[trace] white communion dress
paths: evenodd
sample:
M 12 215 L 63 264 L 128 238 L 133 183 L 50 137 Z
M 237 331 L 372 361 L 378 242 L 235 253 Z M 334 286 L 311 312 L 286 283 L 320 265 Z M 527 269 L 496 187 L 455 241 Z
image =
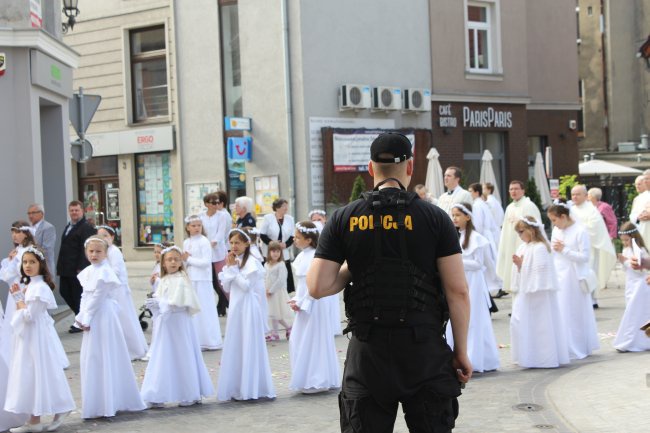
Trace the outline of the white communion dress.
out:
M 301 252 L 293 263 L 294 276 L 296 280 L 296 293 L 293 299 L 300 310 L 296 314 L 290 340 L 290 356 L 292 375 L 289 388 L 293 390 L 305 392 L 312 392 L 323 391 L 340 386 L 340 372 L 331 320 L 331 312 L 328 304 L 322 300 L 316 300 L 309 295 L 306 280 L 307 271 L 315 253 L 315 248 L 309 247 Z
M 515 254 L 523 259 L 520 271 L 513 265 L 511 278 L 512 288 L 518 294 L 514 299 L 510 324 L 512 361 L 524 368 L 555 368 L 570 362 L 566 332 L 558 300 L 558 284 L 554 273 L 552 256 L 543 242 L 521 243 Z
M 146 407 L 140 396 L 128 350 L 118 316 L 119 306 L 115 298 L 122 289 L 122 285 L 109 263 L 107 259 L 98 264 L 92 264 L 79 273 L 77 277 L 83 288 L 80 311 L 75 320 L 90 329 L 83 333 L 80 357 L 80 371 L 82 398 L 82 418 L 112 417 L 118 411 L 140 411 Z
M 128 276 L 126 267 L 122 253 L 116 246 L 110 245 L 107 252 L 108 261 L 116 274 L 121 283 L 121 289 L 116 294 L 116 299 L 120 307 L 118 315 L 130 356 L 132 360 L 144 357 L 148 349 L 146 341 L 135 308 L 130 288 L 128 284 Z
M 148 403 L 162 403 L 171 402 L 190 403 L 199 401 L 204 397 L 214 396 L 214 389 L 202 355 L 198 337 L 192 317 L 200 311 L 199 300 L 186 273 L 181 271 L 162 277 L 154 298 L 159 304 L 157 335 L 151 346 L 149 363 L 146 369 L 141 391 L 142 399 Z
M 498 349 L 489 310 L 491 305 L 488 280 L 494 285 L 498 286 L 500 281 L 495 272 L 495 265 L 490 243 L 485 237 L 475 231 L 470 234 L 470 241 L 466 249 L 462 253 L 463 264 L 470 293 L 470 315 L 467 342 L 467 352 L 474 371 L 479 372 L 496 370 L 500 365 Z M 448 344 L 453 348 L 453 338 L 451 322 L 448 322 L 446 335 Z M 464 242 L 466 231 L 462 230 L 460 240 L 461 246 Z
M 265 338 L 265 333 L 267 318 L 262 310 L 259 298 L 264 291 L 264 269 L 259 261 L 250 256 L 241 269 L 239 265 L 225 266 L 219 274 L 219 279 L 225 292 L 230 294 L 229 311 L 218 379 L 217 394 L 218 400 L 225 401 L 233 399 L 238 400 L 249 400 L 261 398 L 274 398 L 276 395 L 273 383 Z M 241 263 L 241 255 L 237 260 Z
M 53 338 L 59 339 L 54 329 L 54 322 L 47 310 L 58 308 L 50 287 L 43 280 L 41 275 L 32 277 L 24 293 L 26 308 L 15 311 L 11 321 L 14 332 L 14 344 L 10 366 L 4 410 L 19 414 L 30 414 L 36 416 L 65 413 L 76 408 Z
M 650 287 L 646 282 L 647 273 L 642 271 L 638 271 L 631 268 L 629 258 L 633 257 L 632 248 L 624 248 L 623 255 L 628 258 L 624 263 L 626 278 L 625 294 L 626 302 L 626 307 L 624 312 L 615 338 L 612 344 L 614 348 L 620 351 L 630 351 L 634 352 L 650 350 L 650 340 L 640 328 L 643 325 L 650 319 Z M 642 255 L 647 256 L 645 249 Z
M 599 348 L 599 343 L 591 293 L 598 286 L 597 277 L 589 265 L 590 255 L 590 238 L 588 233 L 579 222 L 575 222 L 565 229 L 553 228 L 551 243 L 561 240 L 564 244 L 563 252 L 553 252 L 553 256 L 559 288 L 558 297 L 560 308 L 567 332 L 570 359 L 583 359 Z

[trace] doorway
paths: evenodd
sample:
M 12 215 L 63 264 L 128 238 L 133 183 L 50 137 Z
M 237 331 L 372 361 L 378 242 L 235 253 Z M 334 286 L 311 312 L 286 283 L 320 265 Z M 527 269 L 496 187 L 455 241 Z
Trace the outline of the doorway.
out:
M 117 175 L 117 156 L 111 156 L 93 158 L 85 164 L 79 164 L 79 199 L 84 205 L 85 217 L 91 225 L 107 225 L 113 228 L 116 234 L 114 242 L 116 246 L 121 246 L 121 224 L 119 202 L 119 179 Z

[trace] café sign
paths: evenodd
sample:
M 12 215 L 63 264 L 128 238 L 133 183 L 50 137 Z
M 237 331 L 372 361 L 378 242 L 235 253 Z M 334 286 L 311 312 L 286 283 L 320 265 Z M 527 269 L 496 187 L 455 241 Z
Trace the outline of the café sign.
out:
M 466 106 L 463 106 L 463 126 L 471 128 L 512 128 L 512 112 L 508 111 L 495 110 L 493 107 L 488 107 L 487 109 L 473 110 Z

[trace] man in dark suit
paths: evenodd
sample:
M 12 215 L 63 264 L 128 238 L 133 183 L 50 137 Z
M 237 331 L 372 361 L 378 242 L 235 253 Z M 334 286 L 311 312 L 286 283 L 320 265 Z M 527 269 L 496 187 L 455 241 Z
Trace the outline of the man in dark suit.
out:
M 54 257 L 56 240 L 56 231 L 55 227 L 44 219 L 44 209 L 42 205 L 36 203 L 29 206 L 27 213 L 30 222 L 35 231 L 34 237 L 36 242 L 41 248 L 44 251 L 48 268 L 51 273 L 54 273 L 54 267 L 55 261 Z
M 96 229 L 85 219 L 83 208 L 83 204 L 79 201 L 71 201 L 68 206 L 70 221 L 65 228 L 62 237 L 57 264 L 57 273 L 60 277 L 60 291 L 61 295 L 71 309 L 74 311 L 75 315 L 79 313 L 80 302 L 82 291 L 82 287 L 77 278 L 78 273 L 90 264 L 87 260 L 85 255 L 84 244 L 85 240 L 96 233 Z M 81 332 L 81 329 L 71 326 L 69 332 L 72 333 Z

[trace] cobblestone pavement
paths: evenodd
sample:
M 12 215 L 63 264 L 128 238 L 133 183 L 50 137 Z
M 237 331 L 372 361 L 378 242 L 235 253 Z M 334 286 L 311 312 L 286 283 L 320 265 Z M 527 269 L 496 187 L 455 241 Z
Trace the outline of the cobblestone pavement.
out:
M 610 346 L 624 307 L 623 272 L 617 269 L 612 275 L 608 289 L 601 292 L 599 301 L 601 308 L 596 311 L 602 348 L 589 358 L 558 369 L 522 369 L 510 363 L 509 326 L 510 296 L 497 301 L 500 311 L 492 317 L 500 349 L 502 367 L 496 372 L 476 374 L 460 399 L 460 414 L 454 433 L 496 432 L 541 432 L 630 433 L 650 431 L 650 416 L 646 415 L 650 404 L 650 353 L 618 353 Z M 220 403 L 213 398 L 200 405 L 188 408 L 171 407 L 135 413 L 120 413 L 115 418 L 83 421 L 75 411 L 58 431 L 63 432 L 150 432 L 162 433 L 184 431 L 203 432 L 253 433 L 257 432 L 326 433 L 338 431 L 337 392 L 314 395 L 295 394 L 288 389 L 290 373 L 287 341 L 283 341 L 268 345 L 277 397 L 274 401 Z M 72 320 L 69 316 L 56 325 L 72 364 L 67 373 L 74 396 L 80 406 L 79 360 L 80 334 L 70 335 L 66 331 Z M 146 292 L 146 282 L 151 263 L 127 263 L 136 306 L 141 305 Z M 218 374 L 220 351 L 203 353 L 215 385 Z M 347 344 L 347 337 L 336 337 L 336 343 L 342 368 Z M 143 378 L 146 362 L 134 362 L 134 369 L 140 382 Z M 408 432 L 400 412 L 394 431 L 404 433 Z M 220 324 L 225 331 L 225 319 Z M 523 404 L 523 410 L 514 407 Z

